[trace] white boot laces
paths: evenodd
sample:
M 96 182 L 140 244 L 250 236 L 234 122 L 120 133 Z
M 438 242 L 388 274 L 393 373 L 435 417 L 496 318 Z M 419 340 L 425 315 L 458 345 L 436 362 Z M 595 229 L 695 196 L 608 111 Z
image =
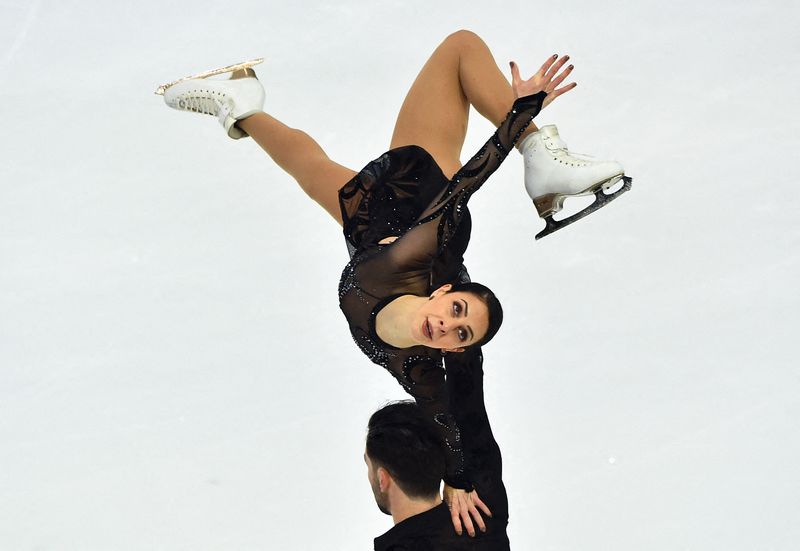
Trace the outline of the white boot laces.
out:
M 214 98 L 194 96 L 186 96 L 179 99 L 178 102 L 180 108 L 185 110 L 216 116 L 220 109 L 220 102 Z
M 557 153 L 566 159 L 564 162 L 571 163 L 578 163 L 581 165 L 590 164 L 594 162 L 595 158 L 589 155 L 569 151 L 567 144 L 560 137 L 548 137 L 544 138 L 545 141 L 550 142 L 556 149 L 547 149 L 553 153 Z

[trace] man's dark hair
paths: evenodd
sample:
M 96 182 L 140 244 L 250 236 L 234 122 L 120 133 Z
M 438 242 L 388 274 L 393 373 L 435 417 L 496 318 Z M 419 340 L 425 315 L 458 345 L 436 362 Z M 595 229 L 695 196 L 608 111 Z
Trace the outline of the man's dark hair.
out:
M 442 439 L 436 427 L 413 401 L 400 401 L 388 404 L 374 413 L 369 420 L 366 447 L 367 454 L 374 465 L 386 469 L 400 488 L 408 497 L 432 499 L 439 493 L 440 483 L 445 473 L 445 453 Z
M 490 341 L 496 334 L 503 322 L 503 311 L 499 301 L 493 292 L 488 287 L 476 282 L 454 283 L 448 293 L 459 292 L 466 292 L 475 296 L 487 306 L 489 322 L 487 332 L 483 337 L 476 342 L 470 345 L 475 347 L 482 346 Z

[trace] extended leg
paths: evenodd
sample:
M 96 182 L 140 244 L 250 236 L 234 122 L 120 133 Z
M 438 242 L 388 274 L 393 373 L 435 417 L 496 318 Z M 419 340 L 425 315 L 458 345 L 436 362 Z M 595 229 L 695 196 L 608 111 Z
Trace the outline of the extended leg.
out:
M 330 160 L 319 145 L 306 133 L 289 127 L 263 112 L 264 91 L 250 66 L 260 60 L 256 60 L 206 72 L 196 76 L 209 76 L 232 71 L 231 78 L 226 80 L 216 80 L 204 78 L 188 78 L 160 87 L 167 105 L 178 110 L 202 113 L 216 116 L 230 137 L 237 139 L 250 135 L 275 161 L 278 165 L 295 178 L 303 190 L 341 224 L 341 217 L 338 202 L 338 190 L 357 173 Z
M 356 172 L 336 163 L 330 159 L 316 141 L 303 131 L 291 128 L 266 113 L 258 113 L 236 123 L 252 137 L 276 163 L 296 180 L 306 194 L 319 203 L 341 226 L 342 222 L 338 199 L 338 190 L 354 176 Z
M 482 115 L 497 126 L 504 120 L 515 99 L 510 85 L 498 67 L 485 43 L 473 32 L 461 30 L 448 36 L 436 49 L 420 72 L 408 93 L 398 115 L 391 143 L 391 148 L 413 144 L 420 145 L 430 152 L 449 178 L 461 167 L 460 155 L 467 129 L 469 109 L 470 104 Z M 522 138 L 536 129 L 532 124 Z
M 473 32 L 462 30 L 450 35 L 439 45 L 416 78 L 403 104 L 395 126 L 391 147 L 413 144 L 420 145 L 431 153 L 446 175 L 450 177 L 461 167 L 460 154 L 466 133 L 470 105 L 497 127 L 506 116 L 515 98 L 510 85 L 497 66 L 486 44 Z M 554 126 L 545 127 L 540 131 L 532 123 L 518 141 L 524 159 L 526 189 L 540 215 L 548 225 L 538 238 L 551 233 L 593 212 L 630 188 L 630 181 L 619 162 L 590 160 L 570 155 Z M 576 215 L 559 222 L 552 219 L 553 214 L 559 211 L 566 197 L 590 194 L 607 189 L 624 177 L 625 185 L 612 195 L 597 196 L 595 204 Z

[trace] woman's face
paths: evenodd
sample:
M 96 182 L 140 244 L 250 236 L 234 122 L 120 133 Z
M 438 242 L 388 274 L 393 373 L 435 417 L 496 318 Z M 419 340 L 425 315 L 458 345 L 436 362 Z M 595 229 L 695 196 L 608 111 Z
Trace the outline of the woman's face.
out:
M 441 287 L 434 292 L 431 297 L 417 312 L 412 323 L 412 335 L 419 344 L 448 351 L 462 351 L 466 347 L 482 339 L 488 330 L 489 322 L 488 309 L 482 300 L 473 294 L 466 292 L 447 293 L 452 286 L 448 284 Z

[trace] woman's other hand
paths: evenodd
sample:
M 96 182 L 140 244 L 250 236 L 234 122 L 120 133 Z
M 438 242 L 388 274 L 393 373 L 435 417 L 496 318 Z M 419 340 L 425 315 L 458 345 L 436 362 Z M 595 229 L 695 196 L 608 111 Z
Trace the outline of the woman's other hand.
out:
M 560 58 L 555 54 L 547 59 L 536 74 L 526 81 L 521 79 L 518 65 L 514 61 L 510 62 L 512 77 L 512 89 L 516 98 L 532 95 L 544 90 L 547 95 L 543 103 L 543 108 L 545 107 L 560 95 L 571 90 L 576 86 L 575 81 L 560 88 L 558 87 L 569 75 L 575 66 L 571 65 L 561 70 L 569 59 L 568 55 Z
M 486 527 L 478 508 L 491 518 L 491 512 L 479 497 L 476 491 L 468 492 L 464 490 L 452 488 L 446 484 L 444 486 L 444 499 L 450 509 L 451 517 L 455 530 L 458 535 L 462 535 L 462 523 L 467 532 L 471 537 L 475 537 L 475 529 L 473 523 L 473 519 L 481 531 L 485 533 Z

